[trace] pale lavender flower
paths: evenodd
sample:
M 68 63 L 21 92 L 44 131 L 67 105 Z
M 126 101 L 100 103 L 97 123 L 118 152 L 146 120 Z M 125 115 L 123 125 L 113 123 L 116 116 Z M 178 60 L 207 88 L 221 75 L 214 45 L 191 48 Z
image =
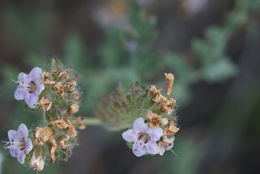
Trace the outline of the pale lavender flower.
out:
M 157 142 L 163 135 L 163 130 L 159 127 L 154 128 L 152 129 L 148 127 L 143 118 L 138 118 L 134 121 L 133 128 L 134 129 L 130 129 L 124 132 L 123 132 L 122 136 L 124 140 L 130 143 L 134 143 L 133 144 L 132 150 L 135 155 L 135 156 L 139 157 L 145 155 L 146 153 L 153 154 L 157 154 L 159 148 Z
M 17 80 L 18 86 L 15 92 L 14 97 L 17 100 L 24 100 L 27 105 L 31 108 L 35 108 L 38 102 L 38 97 L 44 89 L 45 88 L 43 84 L 40 81 L 40 80 L 42 76 L 42 69 L 38 67 L 34 67 L 28 75 L 24 73 L 23 72 L 18 75 L 18 82 Z
M 14 157 L 22 164 L 24 164 L 25 158 L 28 153 L 33 149 L 33 145 L 31 139 L 28 138 L 28 130 L 25 124 L 20 124 L 17 131 L 13 130 L 9 130 L 8 133 L 9 142 L 7 142 L 5 148 L 8 149 L 12 157 Z

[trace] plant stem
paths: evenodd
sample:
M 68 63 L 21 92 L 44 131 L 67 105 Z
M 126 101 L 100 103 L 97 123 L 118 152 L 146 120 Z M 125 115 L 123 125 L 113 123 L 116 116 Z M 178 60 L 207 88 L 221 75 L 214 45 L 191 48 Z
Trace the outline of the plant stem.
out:
M 102 125 L 102 123 L 100 119 L 98 118 L 94 118 L 96 117 L 92 118 L 84 118 L 84 124 L 87 125 L 92 125 L 93 126 L 98 125 Z
M 43 109 L 43 120 L 45 124 L 46 121 L 46 113 Z

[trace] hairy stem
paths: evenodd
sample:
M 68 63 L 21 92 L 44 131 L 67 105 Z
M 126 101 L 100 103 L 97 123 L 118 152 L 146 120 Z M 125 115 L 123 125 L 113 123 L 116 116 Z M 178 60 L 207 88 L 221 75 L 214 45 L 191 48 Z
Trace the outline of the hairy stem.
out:
M 87 125 L 95 125 L 93 126 L 98 125 L 102 125 L 102 123 L 100 119 L 98 118 L 94 118 L 96 117 L 92 118 L 84 118 L 84 124 Z

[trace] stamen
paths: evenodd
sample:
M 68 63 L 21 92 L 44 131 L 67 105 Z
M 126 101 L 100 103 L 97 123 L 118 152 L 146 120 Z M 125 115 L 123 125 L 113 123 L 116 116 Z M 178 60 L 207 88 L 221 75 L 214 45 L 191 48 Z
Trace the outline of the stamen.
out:
M 179 155 L 175 153 L 171 148 L 170 150 L 175 156 L 179 156 Z

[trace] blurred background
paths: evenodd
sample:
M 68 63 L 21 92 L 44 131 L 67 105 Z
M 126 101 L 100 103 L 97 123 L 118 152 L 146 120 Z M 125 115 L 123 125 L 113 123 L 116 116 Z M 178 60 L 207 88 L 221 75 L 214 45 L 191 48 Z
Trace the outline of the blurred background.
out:
M 22 103 L 14 100 L 13 94 L 17 85 L 11 80 L 16 80 L 19 72 L 27 73 L 35 66 L 45 67 L 54 56 L 58 56 L 66 66 L 72 66 L 81 76 L 79 85 L 84 94 L 79 114 L 85 117 L 94 117 L 94 105 L 102 95 L 114 91 L 120 81 L 125 86 L 137 81 L 148 84 L 164 85 L 163 72 L 171 72 L 175 75 L 174 94 L 177 99 L 178 108 L 177 113 L 180 130 L 176 137 L 174 149 L 178 156 L 168 152 L 162 157 L 158 156 L 154 157 L 149 156 L 138 158 L 134 156 L 121 137 L 121 132 L 110 132 L 101 126 L 90 126 L 80 133 L 79 145 L 75 148 L 71 157 L 68 162 L 60 162 L 56 165 L 47 164 L 43 173 L 68 174 L 74 173 L 81 174 L 170 174 L 220 174 L 249 174 L 260 173 L 259 157 L 260 153 L 260 67 L 260 0 L 254 0 L 94 0 L 59 0 L 31 1 L 1 0 L 0 6 L 0 140 L 7 140 L 7 130 L 16 129 L 21 122 L 25 123 L 28 127 L 35 128 L 41 119 L 40 113 L 33 113 L 25 110 Z M 37 173 L 26 167 L 22 166 L 4 150 L 2 145 L 0 151 L 0 174 L 16 174 Z

